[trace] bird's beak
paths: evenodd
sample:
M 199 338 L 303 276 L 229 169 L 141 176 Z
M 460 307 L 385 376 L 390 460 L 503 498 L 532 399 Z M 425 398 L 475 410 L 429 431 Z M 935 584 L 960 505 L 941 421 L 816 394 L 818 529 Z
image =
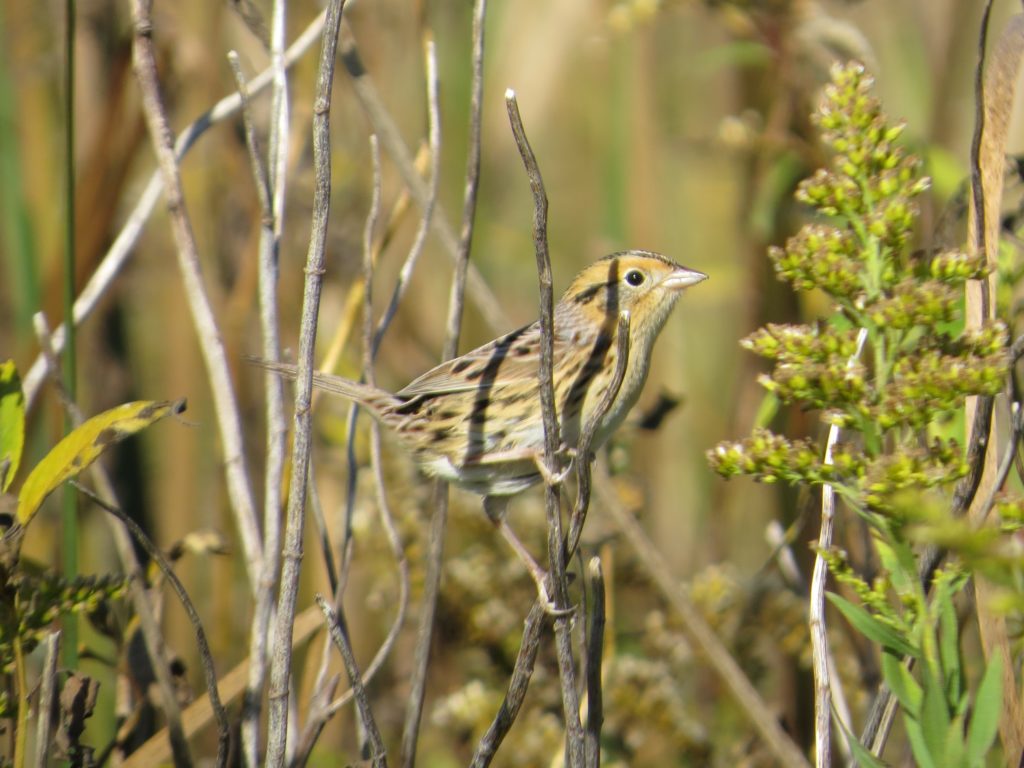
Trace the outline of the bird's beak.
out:
M 666 288 L 672 290 L 680 290 L 697 284 L 707 279 L 709 276 L 697 270 L 681 267 L 673 271 L 662 281 L 662 285 Z

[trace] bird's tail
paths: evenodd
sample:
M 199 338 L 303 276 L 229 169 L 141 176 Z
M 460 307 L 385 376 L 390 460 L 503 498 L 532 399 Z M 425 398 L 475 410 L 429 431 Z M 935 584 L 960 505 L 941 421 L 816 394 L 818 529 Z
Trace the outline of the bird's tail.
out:
M 378 402 L 381 398 L 382 393 L 379 389 L 335 375 L 325 374 L 314 370 L 313 377 L 313 386 L 332 394 L 336 394 L 374 409 L 382 404 Z M 297 366 L 293 364 L 282 363 L 251 356 L 246 356 L 247 362 L 291 380 L 295 380 L 297 376 Z

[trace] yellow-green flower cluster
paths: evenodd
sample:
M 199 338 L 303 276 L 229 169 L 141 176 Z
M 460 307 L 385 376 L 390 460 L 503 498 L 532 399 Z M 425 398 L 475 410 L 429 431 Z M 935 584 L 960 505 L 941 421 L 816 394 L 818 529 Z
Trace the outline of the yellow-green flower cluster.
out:
M 745 440 L 733 442 L 722 442 L 706 454 L 713 469 L 725 477 L 746 475 L 765 483 L 784 481 L 792 483 L 822 484 L 828 482 L 843 482 L 860 477 L 864 470 L 864 459 L 860 454 L 838 447 L 833 453 L 833 464 L 825 464 L 818 449 L 808 441 L 791 441 L 766 429 L 757 429 Z

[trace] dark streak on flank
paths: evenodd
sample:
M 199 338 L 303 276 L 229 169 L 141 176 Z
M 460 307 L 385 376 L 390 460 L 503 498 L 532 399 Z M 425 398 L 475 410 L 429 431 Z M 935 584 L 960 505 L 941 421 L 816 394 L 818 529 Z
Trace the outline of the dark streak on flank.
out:
M 467 369 L 473 362 L 469 359 L 463 359 L 455 363 L 455 364 L 452 368 L 452 373 L 455 374 L 461 373 Z

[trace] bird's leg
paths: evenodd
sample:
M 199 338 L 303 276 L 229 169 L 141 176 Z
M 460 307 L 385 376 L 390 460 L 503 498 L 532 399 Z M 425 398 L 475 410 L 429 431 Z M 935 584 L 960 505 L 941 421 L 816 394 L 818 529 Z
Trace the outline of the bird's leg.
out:
M 558 472 L 554 472 L 545 462 L 545 457 L 543 453 L 535 451 L 531 453 L 531 457 L 538 471 L 541 475 L 547 486 L 554 487 L 560 485 L 569 474 L 572 468 L 572 463 L 575 459 L 576 453 L 575 449 L 564 444 L 558 449 L 557 453 L 568 456 L 570 461 L 566 467 Z
M 488 517 L 517 555 L 528 571 L 536 584 L 539 600 L 546 613 L 555 617 L 567 616 L 574 612 L 573 608 L 557 608 L 550 595 L 547 583 L 550 579 L 548 574 L 536 561 L 505 520 L 505 515 L 508 505 L 508 497 L 490 496 L 484 496 L 484 510 Z

